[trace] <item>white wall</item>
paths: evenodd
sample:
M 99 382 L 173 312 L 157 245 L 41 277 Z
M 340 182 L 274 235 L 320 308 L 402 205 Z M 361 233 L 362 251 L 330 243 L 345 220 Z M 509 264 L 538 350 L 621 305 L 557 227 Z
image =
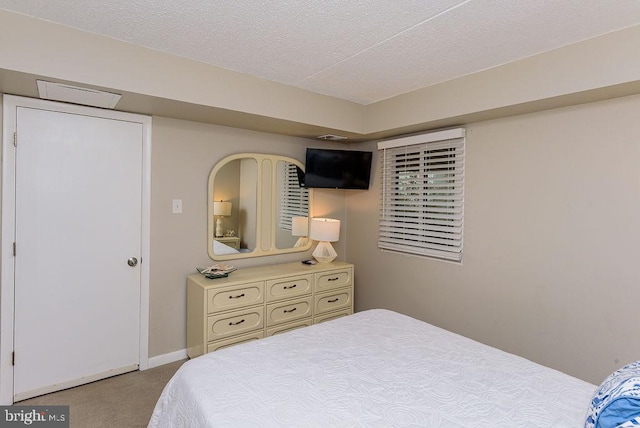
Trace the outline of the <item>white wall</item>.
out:
M 456 125 L 462 123 L 468 123 L 609 98 L 640 93 L 638 78 L 640 74 L 640 57 L 637 53 L 640 36 L 640 25 L 631 27 L 513 62 L 400 95 L 369 105 L 366 112 L 367 132 L 373 132 L 410 126 L 420 123 L 432 123 L 431 127 Z
M 375 169 L 375 186 L 368 192 L 355 193 L 348 196 L 348 260 L 356 265 L 356 310 L 378 307 L 394 309 L 595 383 L 623 364 L 640 359 L 640 328 L 634 308 L 640 300 L 640 168 L 640 96 L 635 96 L 467 125 L 465 200 L 464 263 L 460 265 L 383 252 L 377 249 L 378 199 L 380 170 Z M 360 146 L 375 149 L 375 143 Z
M 517 61 L 404 94 L 366 106 L 322 95 L 134 45 L 106 37 L 0 9 L 0 87 L 0 91 L 25 96 L 36 96 L 35 77 L 84 86 L 88 85 L 124 94 L 117 108 L 127 111 L 221 124 L 278 133 L 312 137 L 329 132 L 348 135 L 352 138 L 374 138 L 540 110 L 555 107 L 604 99 L 613 91 L 619 96 L 640 93 L 640 57 L 637 53 L 640 25 L 627 28 Z
M 469 125 L 464 266 L 378 252 L 376 245 L 378 188 L 367 191 L 315 191 L 314 215 L 343 219 L 338 254 L 356 264 L 356 309 L 378 306 L 396 309 L 595 382 L 623 362 L 639 358 L 637 323 L 619 321 L 620 306 L 639 297 L 636 242 L 638 237 L 638 181 L 636 177 L 638 129 L 638 98 L 633 97 Z M 284 121 L 356 132 L 398 132 L 415 126 L 465 123 L 471 117 L 505 115 L 588 99 L 604 99 L 640 89 L 637 49 L 639 26 L 512 64 L 417 91 L 365 107 L 218 69 L 5 11 L 0 11 L 0 38 L 11 42 L 0 44 L 0 75 L 27 74 L 26 89 L 9 79 L 0 79 L 0 90 L 34 96 L 34 77 L 39 76 L 124 91 L 123 105 L 140 112 L 168 111 L 173 115 L 208 121 L 212 112 L 235 123 L 270 121 L 277 132 Z M 150 357 L 184 348 L 184 277 L 198 265 L 209 263 L 206 248 L 206 187 L 209 170 L 222 156 L 243 151 L 283 154 L 302 160 L 305 146 L 318 145 L 311 140 L 247 131 L 155 116 L 153 128 Z M 299 255 L 245 260 L 239 266 L 301 259 Z M 171 199 L 183 199 L 184 215 L 171 215 Z M 235 120 L 228 113 L 245 112 L 244 120 Z M 355 148 L 376 146 L 372 142 Z
M 306 124 L 311 130 L 318 126 L 360 133 L 364 131 L 364 109 L 361 105 L 274 82 L 134 45 L 111 38 L 0 9 L 0 68 L 38 76 L 112 89 L 125 95 L 118 105 L 119 109 L 155 114 L 160 110 L 169 116 L 184 117 L 184 109 L 207 121 L 219 115 L 230 120 L 229 111 L 249 114 L 245 118 L 247 126 L 258 126 L 268 118 L 276 119 L 268 128 L 285 130 L 290 126 L 287 122 Z M 8 77 L 6 85 L 0 78 L 0 91 L 17 94 Z M 138 94 L 148 97 L 141 99 L 130 94 Z M 193 106 L 206 107 L 203 111 Z M 35 91 L 35 81 L 30 84 Z
M 149 355 L 153 357 L 184 349 L 186 345 L 186 276 L 195 272 L 195 266 L 207 266 L 214 263 L 207 255 L 207 188 L 210 171 L 219 160 L 232 154 L 246 152 L 285 155 L 304 162 L 306 146 L 319 146 L 312 140 L 289 137 L 160 117 L 153 117 L 151 222 L 150 327 Z M 312 214 L 316 216 L 330 216 L 344 221 L 346 217 L 344 191 L 316 189 L 314 193 L 314 204 Z M 311 251 L 304 253 L 294 253 L 286 255 L 261 257 L 228 262 L 238 267 L 280 263 L 311 258 Z M 183 199 L 183 214 L 171 214 L 172 199 Z M 344 259 L 346 240 L 334 243 L 340 259 Z M 335 144 L 323 144 L 335 148 Z M 342 231 L 343 237 L 346 231 L 343 225 Z

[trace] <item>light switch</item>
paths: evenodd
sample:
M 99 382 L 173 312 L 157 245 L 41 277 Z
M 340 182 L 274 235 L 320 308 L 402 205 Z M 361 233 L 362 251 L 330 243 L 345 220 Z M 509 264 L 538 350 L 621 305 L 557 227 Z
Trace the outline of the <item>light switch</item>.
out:
M 172 213 L 177 214 L 181 214 L 182 212 L 182 200 L 180 199 L 173 199 L 172 204 Z

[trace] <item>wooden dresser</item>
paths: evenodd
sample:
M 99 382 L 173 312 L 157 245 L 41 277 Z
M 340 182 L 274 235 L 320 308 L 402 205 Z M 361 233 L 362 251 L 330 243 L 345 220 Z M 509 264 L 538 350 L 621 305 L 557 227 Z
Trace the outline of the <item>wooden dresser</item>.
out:
M 285 264 L 239 269 L 225 278 L 210 280 L 198 274 L 189 275 L 187 279 L 187 354 L 191 358 L 229 346 L 317 323 L 353 313 L 353 265 L 343 262 L 309 265 L 296 262 Z

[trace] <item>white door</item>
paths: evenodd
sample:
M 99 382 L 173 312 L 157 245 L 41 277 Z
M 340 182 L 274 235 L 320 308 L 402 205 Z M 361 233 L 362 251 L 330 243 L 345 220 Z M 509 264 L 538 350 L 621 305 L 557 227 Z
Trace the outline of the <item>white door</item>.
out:
M 139 123 L 18 106 L 16 111 L 17 141 L 15 168 L 15 284 L 14 335 L 14 400 L 19 400 L 137 369 L 140 362 L 140 280 L 143 125 Z M 136 258 L 136 265 L 130 267 L 127 260 Z

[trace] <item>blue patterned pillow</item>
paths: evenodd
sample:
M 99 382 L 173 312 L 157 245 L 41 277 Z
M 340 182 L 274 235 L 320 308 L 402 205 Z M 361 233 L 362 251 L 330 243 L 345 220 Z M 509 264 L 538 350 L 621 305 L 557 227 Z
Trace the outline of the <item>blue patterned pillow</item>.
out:
M 585 428 L 612 428 L 633 427 L 635 423 L 640 423 L 640 360 L 627 365 L 608 376 L 595 392 L 586 418 Z
M 638 417 L 633 419 L 625 422 L 625 423 L 622 424 L 617 426 L 616 428 L 636 428 L 640 427 L 640 416 Z

